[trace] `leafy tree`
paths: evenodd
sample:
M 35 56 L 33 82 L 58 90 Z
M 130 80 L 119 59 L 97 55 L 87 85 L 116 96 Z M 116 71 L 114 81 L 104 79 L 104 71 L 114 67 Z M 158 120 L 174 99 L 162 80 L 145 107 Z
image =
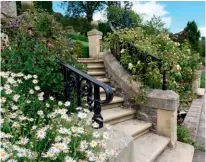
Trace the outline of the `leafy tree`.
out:
M 99 11 L 103 9 L 105 7 L 106 3 L 105 1 L 66 1 L 68 2 L 63 2 L 62 6 L 65 7 L 66 5 L 67 9 L 67 15 L 70 17 L 86 17 L 88 22 L 90 23 L 93 19 L 93 13 L 94 15 L 95 11 Z
M 152 20 L 145 21 L 147 22 L 143 25 L 143 28 L 147 34 L 159 34 L 163 32 L 167 32 L 167 30 L 164 26 L 165 24 L 161 21 L 163 20 L 159 17 L 154 16 L 150 19 Z
M 130 9 L 129 10 L 129 6 L 125 6 L 124 8 L 121 8 L 113 6 L 107 9 L 107 16 L 108 22 L 111 22 L 112 24 L 112 26 L 122 28 L 129 27 L 133 27 L 140 26 L 140 25 L 142 21 L 139 15 Z M 126 5 L 128 5 L 127 3 Z
M 198 46 L 200 35 L 200 30 L 199 32 L 198 27 L 195 21 L 191 21 L 193 22 L 188 22 L 186 28 L 185 26 L 184 30 L 187 34 L 187 38 L 191 45 L 193 49 L 194 50 L 199 52 L 199 44 Z
M 202 37 L 200 41 L 199 41 L 200 55 L 203 57 L 205 57 L 205 37 Z
M 107 5 L 108 8 L 113 6 L 118 7 L 120 8 L 121 6 L 121 1 L 109 1 L 108 0 Z
M 52 1 L 34 1 L 34 4 L 35 8 L 40 9 L 41 9 L 45 10 L 50 13 L 53 13 L 52 5 Z

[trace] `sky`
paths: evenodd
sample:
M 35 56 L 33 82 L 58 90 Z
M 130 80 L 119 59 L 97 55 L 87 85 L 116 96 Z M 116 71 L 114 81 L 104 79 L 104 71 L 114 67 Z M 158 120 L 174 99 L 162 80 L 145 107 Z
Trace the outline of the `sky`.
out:
M 182 31 L 186 25 L 188 21 L 192 21 L 194 20 L 197 24 L 201 33 L 202 36 L 206 36 L 205 18 L 205 12 L 206 6 L 204 1 L 133 1 L 133 5 L 132 10 L 133 10 L 138 13 L 144 15 L 143 18 L 144 21 L 151 19 L 153 15 L 161 17 L 163 22 L 165 23 L 165 27 L 167 27 L 170 31 L 171 32 L 176 33 Z M 55 12 L 59 12 L 65 15 L 65 10 L 60 7 L 61 1 L 53 1 L 53 9 Z M 96 12 L 93 16 L 94 21 L 95 20 L 105 20 L 104 13 L 100 12 Z

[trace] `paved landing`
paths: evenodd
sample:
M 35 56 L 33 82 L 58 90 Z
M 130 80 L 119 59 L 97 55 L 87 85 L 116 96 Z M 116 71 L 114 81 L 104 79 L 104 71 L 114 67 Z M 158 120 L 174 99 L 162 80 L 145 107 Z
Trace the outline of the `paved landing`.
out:
M 205 103 L 206 105 L 205 98 L 206 100 L 205 96 L 201 99 L 204 99 L 204 104 L 202 110 L 202 111 L 200 119 L 199 127 L 197 133 L 196 141 L 201 147 L 205 147 L 205 142 L 206 138 L 205 137 L 205 133 L 206 129 L 205 124 L 206 120 L 205 122 L 205 112 L 206 108 Z M 197 150 L 196 149 L 193 157 L 193 162 L 205 162 L 205 151 Z

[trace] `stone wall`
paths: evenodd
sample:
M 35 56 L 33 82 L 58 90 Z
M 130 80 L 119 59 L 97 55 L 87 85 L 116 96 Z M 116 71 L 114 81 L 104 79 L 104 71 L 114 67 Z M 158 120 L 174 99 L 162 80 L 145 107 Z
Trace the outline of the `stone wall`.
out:
M 133 99 L 134 98 L 135 98 L 138 93 L 140 89 L 140 82 L 136 82 L 131 79 L 131 75 L 123 68 L 112 54 L 108 52 L 104 52 L 103 55 L 104 63 L 105 65 L 106 77 L 110 79 L 110 85 L 115 88 L 116 88 L 115 95 L 116 95 L 125 99 L 124 106 L 130 108 L 136 105 Z
M 7 18 L 15 18 L 17 16 L 16 1 L 1 1 L 1 18 L 4 18 L 2 19 Z
M 109 52 L 104 52 L 104 60 L 106 75 L 110 80 L 110 85 L 116 88 L 115 95 L 119 96 L 125 99 L 124 105 L 123 106 L 127 108 L 133 108 L 137 110 L 137 114 L 136 115 L 137 119 L 143 120 L 152 123 L 152 129 L 150 129 L 160 135 L 165 136 L 170 138 L 170 146 L 174 146 L 176 142 L 177 138 L 177 110 L 179 106 L 179 95 L 174 92 L 175 91 L 169 90 L 164 90 L 152 89 L 148 92 L 146 102 L 140 105 L 136 104 L 134 99 L 138 94 L 140 90 L 140 86 L 141 86 L 140 82 L 132 81 L 131 76 L 119 63 L 113 55 Z
M 152 124 L 151 132 L 152 131 L 154 132 L 157 133 L 156 128 L 157 130 L 157 109 L 155 108 L 150 107 L 143 105 L 138 105 L 137 108 L 137 113 L 136 115 L 137 119 L 141 120 L 146 121 Z

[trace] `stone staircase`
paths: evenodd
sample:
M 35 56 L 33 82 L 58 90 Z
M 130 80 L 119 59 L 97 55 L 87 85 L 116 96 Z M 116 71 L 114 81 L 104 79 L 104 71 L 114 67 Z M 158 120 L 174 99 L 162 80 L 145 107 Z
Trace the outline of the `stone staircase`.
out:
M 128 108 L 123 107 L 124 98 L 114 95 L 112 102 L 108 104 L 102 106 L 102 115 L 104 119 L 104 123 L 110 124 L 116 129 L 122 131 L 126 134 L 132 136 L 134 141 L 134 145 L 133 150 L 134 154 L 133 161 L 136 162 L 192 162 L 193 153 L 195 149 L 189 145 L 177 142 L 176 148 L 171 149 L 168 146 L 170 139 L 166 137 L 160 136 L 154 133 L 150 132 L 150 127 L 151 129 L 152 124 L 147 122 L 136 119 L 136 110 Z M 87 65 L 88 71 L 88 75 L 94 77 L 98 80 L 107 84 L 109 84 L 109 79 L 105 77 L 104 61 L 100 59 L 98 60 L 91 58 L 79 58 L 78 61 Z M 103 89 L 101 89 L 101 99 L 105 99 L 105 95 Z M 115 95 L 116 88 L 112 88 Z M 119 160 L 117 162 L 124 162 L 126 161 Z

